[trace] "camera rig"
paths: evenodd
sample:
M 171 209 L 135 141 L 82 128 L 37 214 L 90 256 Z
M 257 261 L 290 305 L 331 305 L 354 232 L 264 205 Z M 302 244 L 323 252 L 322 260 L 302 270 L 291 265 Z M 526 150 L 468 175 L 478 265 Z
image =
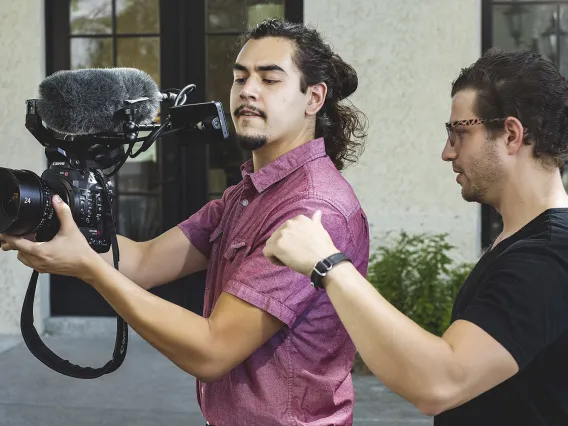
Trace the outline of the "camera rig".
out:
M 88 238 L 89 244 L 100 253 L 112 248 L 114 268 L 118 269 L 119 253 L 114 216 L 111 209 L 112 201 L 106 179 L 116 173 L 129 158 L 134 158 L 146 150 L 160 137 L 177 132 L 189 133 L 189 136 L 199 136 L 208 141 L 225 140 L 229 135 L 221 102 L 186 104 L 187 94 L 196 87 L 190 84 L 181 90 L 171 89 L 162 94 L 163 102 L 175 102 L 169 109 L 169 114 L 162 124 L 139 125 L 134 120 L 137 106 L 147 98 L 125 101 L 124 107 L 116 113 L 115 118 L 122 123 L 122 131 L 84 135 L 64 135 L 45 127 L 37 109 L 37 99 L 26 100 L 26 127 L 44 148 L 51 168 L 44 172 L 41 179 L 30 172 L 17 175 L 29 180 L 40 199 L 44 199 L 43 214 L 39 227 L 56 219 L 51 204 L 50 195 L 58 189 L 67 194 L 74 206 L 77 217 L 99 220 L 98 227 L 85 226 L 81 230 Z M 34 269 L 25 297 L 21 317 L 21 329 L 24 340 L 31 353 L 48 367 L 64 375 L 77 378 L 92 379 L 112 372 L 120 367 L 126 355 L 128 340 L 128 324 L 117 314 L 117 329 L 114 352 L 110 361 L 100 368 L 81 367 L 59 357 L 44 344 L 34 326 L 33 305 L 39 273 Z M 42 238 L 49 240 L 59 227 L 45 226 L 48 231 Z M 102 228 L 109 241 L 104 242 L 98 239 Z M 150 132 L 146 137 L 139 137 L 140 132 Z M 142 143 L 137 151 L 133 152 L 136 143 Z M 106 175 L 103 171 L 111 168 L 111 172 Z M 2 177 L 10 175 L 8 171 Z

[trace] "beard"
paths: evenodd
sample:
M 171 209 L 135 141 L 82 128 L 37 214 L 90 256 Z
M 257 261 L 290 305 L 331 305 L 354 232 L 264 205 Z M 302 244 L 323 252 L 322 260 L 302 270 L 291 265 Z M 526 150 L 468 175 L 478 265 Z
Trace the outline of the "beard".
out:
M 468 161 L 469 165 L 467 173 L 463 173 L 462 192 L 462 198 L 466 201 L 492 205 L 492 193 L 502 176 L 502 166 L 494 144 L 489 139 L 486 143 L 485 152 L 478 158 L 470 158 Z
M 253 151 L 263 147 L 267 144 L 267 139 L 266 135 L 246 135 L 237 133 L 235 136 L 236 141 L 239 147 L 240 148 L 246 151 Z

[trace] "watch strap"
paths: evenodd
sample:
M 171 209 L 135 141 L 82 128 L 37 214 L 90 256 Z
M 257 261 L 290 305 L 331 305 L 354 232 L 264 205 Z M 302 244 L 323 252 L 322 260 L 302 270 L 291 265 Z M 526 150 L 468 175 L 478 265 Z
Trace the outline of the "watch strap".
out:
M 345 254 L 340 252 L 332 255 L 316 263 L 312 271 L 311 276 L 311 283 L 314 288 L 319 289 L 323 288 L 322 283 L 323 277 L 325 277 L 329 271 L 331 271 L 335 265 L 345 261 L 351 262 L 351 259 Z

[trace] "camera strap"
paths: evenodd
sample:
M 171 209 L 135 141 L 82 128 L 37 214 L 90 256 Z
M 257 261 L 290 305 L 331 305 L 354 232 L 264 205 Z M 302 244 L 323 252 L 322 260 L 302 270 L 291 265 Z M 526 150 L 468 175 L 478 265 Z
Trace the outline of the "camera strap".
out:
M 94 379 L 113 372 L 121 366 L 126 356 L 128 341 L 128 324 L 117 314 L 117 332 L 112 359 L 101 368 L 83 367 L 73 364 L 57 355 L 45 345 L 34 326 L 33 306 L 39 273 L 34 269 L 25 297 L 21 315 L 21 330 L 24 341 L 31 353 L 44 364 L 53 370 L 67 376 L 83 379 Z M 119 252 L 115 225 L 109 195 L 103 178 L 98 170 L 92 170 L 103 189 L 105 202 L 104 219 L 110 231 L 111 241 L 113 252 L 113 261 L 115 269 L 118 269 L 119 257 Z

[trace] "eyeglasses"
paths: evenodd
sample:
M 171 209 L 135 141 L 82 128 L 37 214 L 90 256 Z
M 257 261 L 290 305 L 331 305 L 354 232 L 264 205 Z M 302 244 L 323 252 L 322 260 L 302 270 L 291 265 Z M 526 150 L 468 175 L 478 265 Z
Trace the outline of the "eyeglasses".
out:
M 497 122 L 505 120 L 504 118 L 499 118 L 481 119 L 478 118 L 474 119 L 459 120 L 451 122 L 445 123 L 445 126 L 448 133 L 448 139 L 452 148 L 455 144 L 456 136 L 454 129 L 455 127 L 460 126 L 464 127 L 493 122 Z

